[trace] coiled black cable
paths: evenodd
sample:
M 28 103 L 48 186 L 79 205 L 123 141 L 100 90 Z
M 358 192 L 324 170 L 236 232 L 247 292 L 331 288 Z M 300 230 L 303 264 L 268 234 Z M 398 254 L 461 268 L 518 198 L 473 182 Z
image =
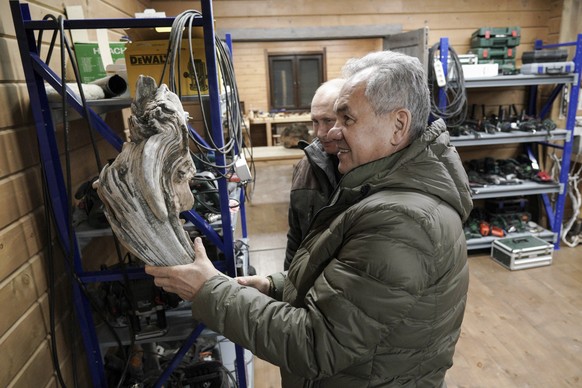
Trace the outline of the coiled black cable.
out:
M 442 110 L 440 106 L 439 93 L 441 89 L 437 83 L 435 68 L 435 56 L 440 49 L 440 43 L 437 43 L 429 49 L 428 62 L 428 76 L 429 88 L 431 92 L 431 113 L 435 116 L 444 120 L 448 128 L 454 128 L 459 126 L 465 122 L 468 109 L 467 98 L 462 66 L 455 50 L 449 46 L 448 51 L 448 56 L 450 56 L 451 64 L 446 80 L 446 84 L 443 88 L 446 101 Z
M 226 176 L 233 170 L 236 159 L 236 154 L 244 154 L 249 152 L 247 147 L 251 147 L 250 154 L 252 158 L 252 146 L 243 142 L 243 128 L 248 136 L 249 131 L 245 124 L 240 107 L 240 101 L 231 56 L 225 44 L 217 36 L 214 43 L 217 50 L 216 60 L 225 95 L 224 99 L 225 109 L 223 116 L 223 124 L 226 131 L 225 141 L 222 146 L 218 146 L 214 141 L 205 111 L 201 109 L 202 119 L 207 140 L 209 145 L 204 144 L 191 135 L 190 137 L 196 149 L 201 152 L 191 155 L 197 160 L 219 175 L 224 176 L 220 171 L 227 170 Z M 180 67 L 180 54 L 182 46 L 183 35 L 186 34 L 189 45 L 187 50 L 191 64 L 195 63 L 194 52 L 192 48 L 193 32 L 192 28 L 194 20 L 202 17 L 201 12 L 194 10 L 187 10 L 176 16 L 171 29 L 166 59 L 159 83 L 163 82 L 166 72 L 168 72 L 168 88 L 182 98 L 181 84 L 176 77 L 182 74 Z M 231 160 L 221 167 L 209 159 L 208 153 L 219 153 L 225 156 L 225 160 Z M 203 106 L 199 77 L 196 67 L 192 65 L 193 78 L 196 84 L 198 100 L 202 108 Z

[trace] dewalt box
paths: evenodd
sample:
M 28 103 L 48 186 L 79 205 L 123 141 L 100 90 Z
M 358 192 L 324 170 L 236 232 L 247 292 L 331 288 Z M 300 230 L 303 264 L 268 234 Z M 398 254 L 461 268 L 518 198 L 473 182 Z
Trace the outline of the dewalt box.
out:
M 549 265 L 552 263 L 553 245 L 550 243 L 534 236 L 520 236 L 518 237 L 513 237 L 497 239 L 492 243 L 491 252 L 491 256 L 494 260 L 510 270 L 517 270 L 542 266 Z
M 160 79 L 166 62 L 169 40 L 145 40 L 128 43 L 125 52 L 125 56 L 128 80 L 131 96 L 134 97 L 136 84 L 139 75 L 147 75 L 153 77 L 159 85 Z M 182 40 L 180 55 L 180 74 L 176 74 L 176 78 L 179 78 L 181 94 L 185 96 L 192 95 L 198 95 L 198 84 L 200 89 L 200 94 L 204 95 L 208 95 L 208 79 L 203 39 L 197 38 L 192 40 L 192 48 L 194 63 L 190 61 L 189 39 Z M 165 74 L 161 83 L 168 84 L 169 65 L 165 70 Z M 178 92 L 178 85 L 176 85 L 176 92 Z M 175 68 L 177 72 L 177 63 Z

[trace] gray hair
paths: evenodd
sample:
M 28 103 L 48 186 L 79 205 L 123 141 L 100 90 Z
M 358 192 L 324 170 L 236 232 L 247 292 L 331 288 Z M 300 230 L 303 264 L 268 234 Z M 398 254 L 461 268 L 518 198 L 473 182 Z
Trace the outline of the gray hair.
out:
M 342 69 L 343 78 L 360 79 L 360 82 L 366 82 L 365 95 L 372 107 L 376 115 L 386 114 L 400 108 L 408 109 L 412 115 L 410 140 L 420 137 L 427 127 L 430 110 L 430 96 L 426 74 L 422 65 L 418 59 L 404 54 L 391 51 L 371 52 L 362 58 L 348 60 Z

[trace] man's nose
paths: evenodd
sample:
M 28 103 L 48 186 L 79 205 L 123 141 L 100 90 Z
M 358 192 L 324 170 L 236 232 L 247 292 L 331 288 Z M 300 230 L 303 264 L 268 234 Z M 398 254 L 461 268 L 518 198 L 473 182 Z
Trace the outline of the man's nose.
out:
M 343 137 L 342 131 L 340 126 L 338 126 L 338 122 L 336 121 L 335 125 L 329 130 L 328 135 L 328 139 L 336 141 L 341 140 Z

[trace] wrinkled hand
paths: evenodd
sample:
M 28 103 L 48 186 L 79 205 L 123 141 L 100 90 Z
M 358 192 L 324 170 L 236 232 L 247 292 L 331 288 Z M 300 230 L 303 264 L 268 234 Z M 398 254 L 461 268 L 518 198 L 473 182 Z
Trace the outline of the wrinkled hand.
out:
M 252 276 L 238 277 L 236 279 L 239 284 L 245 286 L 254 288 L 266 295 L 270 294 L 269 293 L 270 283 L 267 277 L 255 275 Z
M 221 274 L 213 265 L 206 253 L 202 240 L 199 237 L 194 240 L 195 261 L 190 264 L 171 266 L 167 267 L 145 266 L 145 272 L 154 277 L 155 285 L 164 289 L 165 291 L 177 294 L 184 300 L 192 300 L 197 294 L 203 286 L 206 281 L 215 276 Z

